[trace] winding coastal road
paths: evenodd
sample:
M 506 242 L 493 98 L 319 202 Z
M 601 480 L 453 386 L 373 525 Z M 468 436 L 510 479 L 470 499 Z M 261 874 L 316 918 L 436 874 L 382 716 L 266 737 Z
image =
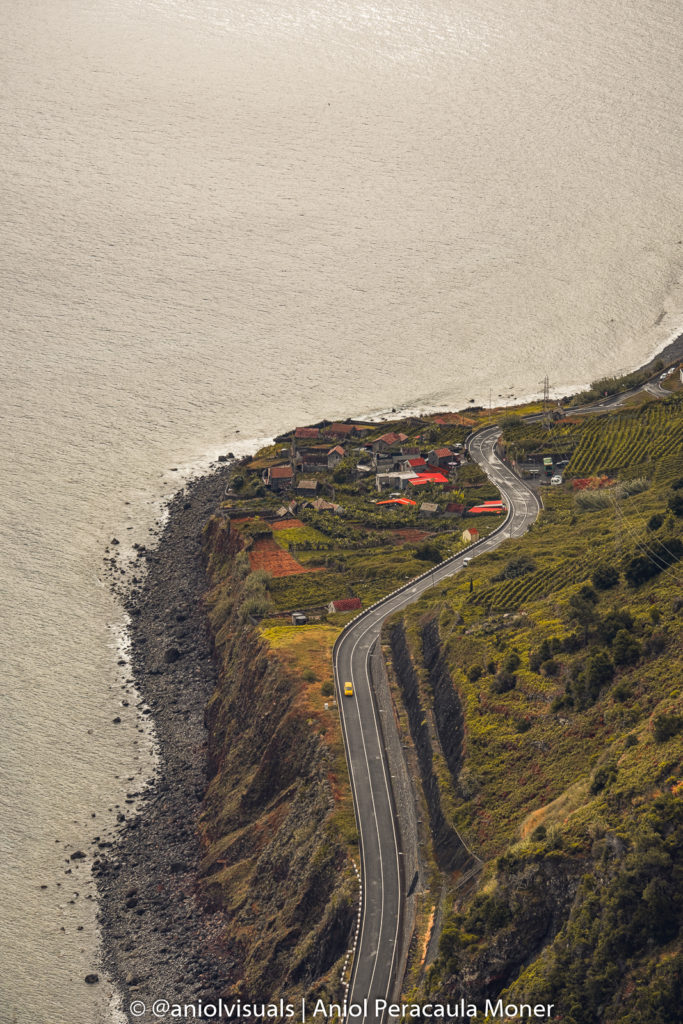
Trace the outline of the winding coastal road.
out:
M 371 687 L 369 658 L 387 616 L 413 603 L 427 589 L 462 569 L 465 559 L 496 548 L 507 538 L 521 536 L 537 518 L 541 507 L 536 496 L 495 454 L 495 445 L 501 429 L 494 426 L 473 434 L 467 450 L 500 491 L 509 511 L 505 521 L 488 537 L 412 581 L 361 614 L 346 627 L 335 645 L 334 661 L 335 682 L 360 839 L 362 899 L 360 925 L 347 998 L 349 1004 L 361 1004 L 368 999 L 368 1011 L 352 1019 L 370 1024 L 385 1024 L 387 1012 L 375 1012 L 375 1000 L 393 1001 L 397 993 L 402 910 L 405 880 L 401 868 L 402 857 L 389 770 L 385 754 L 386 733 L 397 728 L 390 708 L 378 707 Z M 343 697 L 344 682 L 353 682 L 354 698 Z

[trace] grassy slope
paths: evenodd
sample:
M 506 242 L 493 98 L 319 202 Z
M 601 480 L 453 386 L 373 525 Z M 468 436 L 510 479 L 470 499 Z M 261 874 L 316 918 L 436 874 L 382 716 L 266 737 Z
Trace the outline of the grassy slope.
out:
M 487 994 L 501 991 L 556 1002 L 565 1021 L 675 1020 L 664 1007 L 672 984 L 665 964 L 680 947 L 679 918 L 672 847 L 681 776 L 682 734 L 663 740 L 654 727 L 659 716 L 683 715 L 680 686 L 683 677 L 681 591 L 681 562 L 635 588 L 621 576 L 615 588 L 597 592 L 586 643 L 585 628 L 573 619 L 569 601 L 589 580 L 598 562 L 622 567 L 634 557 L 648 554 L 656 540 L 670 547 L 681 534 L 682 520 L 666 511 L 673 481 L 683 473 L 681 454 L 682 403 L 677 400 L 570 424 L 577 475 L 604 470 L 619 478 L 647 474 L 649 488 L 600 508 L 581 508 L 570 485 L 546 491 L 546 511 L 528 536 L 476 561 L 471 571 L 422 601 L 404 616 L 415 662 L 421 662 L 420 623 L 436 615 L 450 673 L 465 710 L 465 758 L 459 779 L 442 779 L 445 801 L 470 846 L 487 862 L 477 897 L 452 911 L 428 988 L 449 994 L 476 989 L 488 976 Z M 616 665 L 614 677 L 591 694 L 585 680 L 591 660 L 600 651 L 614 663 L 621 650 L 601 638 L 599 624 L 613 609 L 629 611 L 639 653 L 628 655 L 635 663 Z M 657 933 L 654 889 L 661 883 L 660 902 L 673 903 L 676 921 Z M 533 567 L 518 578 L 496 580 L 519 554 L 533 560 Z M 616 954 L 608 936 L 618 926 L 623 930 L 619 978 L 607 969 Z M 633 929 L 628 907 L 649 898 L 652 907 Z M 557 653 L 541 668 L 530 658 L 545 642 Z M 497 680 L 506 666 L 516 679 L 513 690 L 497 693 Z M 533 916 L 534 896 L 520 902 L 542 875 L 544 888 Z M 556 439 L 533 426 L 540 446 L 551 447 Z M 586 954 L 580 927 L 595 918 Z M 664 522 L 656 531 L 646 525 L 656 512 Z M 529 428 L 512 426 L 513 438 Z M 622 980 L 638 976 L 637 988 Z M 656 870 L 646 862 L 663 861 Z

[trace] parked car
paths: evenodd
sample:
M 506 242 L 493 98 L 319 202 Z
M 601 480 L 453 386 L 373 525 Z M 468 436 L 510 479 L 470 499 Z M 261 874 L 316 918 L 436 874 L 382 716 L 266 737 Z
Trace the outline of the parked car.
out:
M 551 478 L 550 483 L 552 486 L 556 486 L 562 484 L 562 476 L 556 474 Z

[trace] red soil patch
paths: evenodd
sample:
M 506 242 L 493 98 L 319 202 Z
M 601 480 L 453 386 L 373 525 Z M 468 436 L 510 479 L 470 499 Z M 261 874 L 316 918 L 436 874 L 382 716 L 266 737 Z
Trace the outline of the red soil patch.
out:
M 290 519 L 271 523 L 272 529 L 274 530 L 299 528 L 304 526 L 304 523 L 297 519 Z
M 403 528 L 390 531 L 392 534 L 401 544 L 412 543 L 418 543 L 431 536 L 431 532 L 415 528 Z
M 257 538 L 249 552 L 250 567 L 252 571 L 265 570 L 274 577 L 282 577 L 291 575 L 322 571 L 322 567 L 314 567 L 308 568 L 303 566 L 290 554 L 282 549 L 272 537 Z
M 616 481 L 604 475 L 598 477 L 576 478 L 572 480 L 572 485 L 575 490 L 595 490 L 605 487 L 609 487 L 616 483 Z

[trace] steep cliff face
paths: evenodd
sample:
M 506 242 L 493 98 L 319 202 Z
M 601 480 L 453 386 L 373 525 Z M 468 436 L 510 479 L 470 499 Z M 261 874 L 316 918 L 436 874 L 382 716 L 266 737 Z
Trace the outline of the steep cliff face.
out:
M 407 714 L 411 737 L 417 754 L 421 783 L 428 809 L 435 858 L 440 869 L 445 871 L 466 870 L 473 865 L 471 856 L 453 826 L 448 823 L 443 810 L 441 789 L 435 768 L 433 740 L 420 693 L 419 680 L 408 644 L 403 620 L 399 619 L 390 624 L 389 636 L 392 664 Z M 440 741 L 450 770 L 456 777 L 459 766 L 462 731 L 462 718 L 455 694 L 442 662 L 438 659 L 438 644 L 429 648 L 428 661 L 432 683 L 439 694 L 438 711 L 435 704 L 434 718 Z M 451 694 L 447 697 L 446 690 L 450 687 Z M 433 635 L 428 631 L 430 643 Z M 453 736 L 448 732 L 453 726 Z
M 214 587 L 209 599 L 209 611 L 219 683 L 205 713 L 209 739 L 210 782 L 204 798 L 201 829 L 204 854 L 200 870 L 200 886 L 207 903 L 220 911 L 225 924 L 220 941 L 240 968 L 234 989 L 242 997 L 267 998 L 321 990 L 338 997 L 341 962 L 346 952 L 356 912 L 357 885 L 346 846 L 334 822 L 335 801 L 331 752 L 317 721 L 300 697 L 300 681 L 277 659 L 239 610 L 244 576 L 238 569 L 240 542 L 220 519 L 211 521 L 206 538 Z
M 453 781 L 457 781 L 463 763 L 464 719 L 461 701 L 454 686 L 452 678 L 442 652 L 437 621 L 433 616 L 421 624 L 422 654 L 432 692 L 432 703 L 435 726 L 440 746 Z
M 496 889 L 478 894 L 470 905 L 467 913 L 450 920 L 441 935 L 441 959 L 450 958 L 450 967 L 456 966 L 455 972 L 442 978 L 439 990 L 450 998 L 466 992 L 472 1001 L 481 1004 L 486 999 L 496 997 L 519 977 L 520 972 L 554 939 L 570 912 L 583 866 L 581 862 L 559 852 L 555 856 L 530 858 L 499 872 Z M 459 956 L 453 954 L 458 947 L 462 951 Z

